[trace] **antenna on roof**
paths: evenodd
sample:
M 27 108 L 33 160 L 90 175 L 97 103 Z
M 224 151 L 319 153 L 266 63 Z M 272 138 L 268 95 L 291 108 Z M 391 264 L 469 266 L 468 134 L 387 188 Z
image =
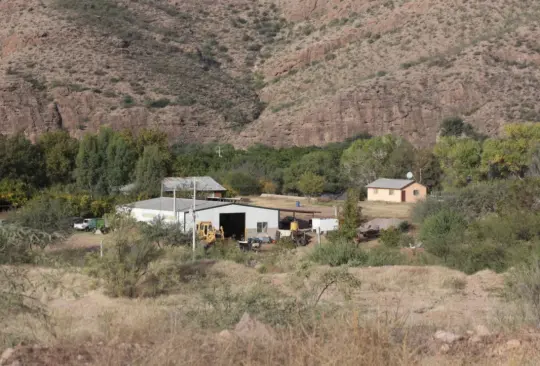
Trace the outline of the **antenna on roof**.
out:
M 406 175 L 407 179 L 411 180 L 412 178 L 413 180 L 414 176 L 412 172 L 408 172 Z

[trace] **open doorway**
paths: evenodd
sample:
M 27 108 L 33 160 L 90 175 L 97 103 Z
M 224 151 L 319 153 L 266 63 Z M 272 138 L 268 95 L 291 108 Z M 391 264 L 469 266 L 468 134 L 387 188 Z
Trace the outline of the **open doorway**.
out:
M 220 226 L 222 226 L 224 231 L 225 238 L 229 238 L 233 237 L 239 240 L 244 237 L 245 233 L 245 221 L 246 223 L 245 213 L 224 213 L 220 215 Z

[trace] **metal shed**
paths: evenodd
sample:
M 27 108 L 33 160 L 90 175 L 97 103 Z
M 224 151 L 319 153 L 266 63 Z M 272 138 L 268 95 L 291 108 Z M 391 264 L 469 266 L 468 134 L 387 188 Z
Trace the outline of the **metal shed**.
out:
M 264 233 L 274 238 L 279 226 L 279 209 L 248 205 L 236 203 L 201 200 L 195 200 L 196 222 L 210 221 L 214 227 L 224 226 L 225 237 L 249 237 Z M 193 220 L 191 212 L 193 200 L 180 198 L 160 197 L 148 200 L 140 201 L 120 207 L 119 210 L 127 210 L 138 221 L 151 222 L 160 215 L 168 223 L 179 223 L 185 232 L 190 231 L 193 227 Z

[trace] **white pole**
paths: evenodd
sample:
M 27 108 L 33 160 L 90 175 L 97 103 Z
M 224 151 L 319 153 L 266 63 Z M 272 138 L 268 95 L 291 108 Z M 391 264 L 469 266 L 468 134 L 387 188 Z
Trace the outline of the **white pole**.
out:
M 177 223 L 177 218 L 176 201 L 176 187 L 174 187 L 173 192 L 173 208 L 174 222 Z
M 194 176 L 193 181 L 193 205 L 192 209 L 193 215 L 193 219 L 192 238 L 192 242 L 193 260 L 195 260 L 196 242 L 196 181 Z
M 320 227 L 318 227 L 317 230 L 318 245 L 321 245 L 321 240 L 320 231 Z
M 101 240 L 100 243 L 100 257 L 103 257 L 103 240 Z

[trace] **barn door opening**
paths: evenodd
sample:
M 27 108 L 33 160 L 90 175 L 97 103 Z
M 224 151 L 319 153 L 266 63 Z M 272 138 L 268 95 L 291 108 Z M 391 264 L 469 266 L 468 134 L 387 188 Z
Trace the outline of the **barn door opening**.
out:
M 239 240 L 244 237 L 246 225 L 245 224 L 246 220 L 245 213 L 224 213 L 220 215 L 220 221 L 219 225 L 223 227 L 225 238 L 230 238 L 234 237 L 235 239 Z
M 401 202 L 406 202 L 406 192 L 407 191 L 403 190 L 401 192 Z

